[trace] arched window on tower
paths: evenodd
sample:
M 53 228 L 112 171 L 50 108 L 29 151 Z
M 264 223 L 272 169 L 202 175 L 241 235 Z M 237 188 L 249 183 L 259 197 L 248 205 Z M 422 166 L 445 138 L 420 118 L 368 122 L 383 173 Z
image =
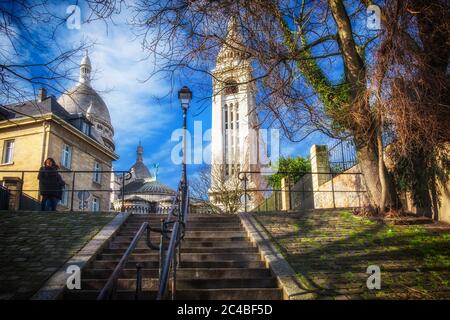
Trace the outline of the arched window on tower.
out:
M 225 90 L 224 90 L 226 95 L 234 94 L 238 93 L 239 90 L 237 82 L 233 79 L 232 79 L 225 81 Z
M 223 120 L 224 118 L 224 129 L 223 136 L 224 146 L 223 150 L 224 154 L 223 160 L 224 159 L 225 168 L 229 167 L 228 166 L 229 159 L 228 150 L 229 152 L 228 143 L 228 139 L 229 139 L 228 135 L 229 127 L 228 110 L 228 106 L 229 105 L 225 104 L 223 109 L 224 115 Z M 228 170 L 225 169 L 225 175 L 227 175 L 228 174 Z

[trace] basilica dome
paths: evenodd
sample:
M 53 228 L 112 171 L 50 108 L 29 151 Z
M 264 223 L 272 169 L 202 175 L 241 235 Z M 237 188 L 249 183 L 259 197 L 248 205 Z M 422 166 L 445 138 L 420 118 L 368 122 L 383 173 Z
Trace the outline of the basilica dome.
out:
M 111 125 L 111 120 L 110 116 L 109 111 L 105 103 L 98 93 L 91 87 L 83 83 L 79 83 L 74 87 L 67 91 L 58 99 L 58 103 L 67 111 L 70 113 L 82 113 L 87 114 L 88 110 L 91 115 L 95 117 L 98 121 L 102 122 L 107 125 Z
M 58 102 L 65 110 L 71 114 L 83 114 L 92 122 L 95 132 L 94 136 L 104 145 L 113 151 L 115 147 L 113 140 L 114 132 L 109 111 L 107 106 L 99 94 L 92 87 L 90 82 L 91 78 L 91 62 L 87 53 L 80 62 L 80 75 L 78 83 L 72 88 L 63 93 L 59 98 Z

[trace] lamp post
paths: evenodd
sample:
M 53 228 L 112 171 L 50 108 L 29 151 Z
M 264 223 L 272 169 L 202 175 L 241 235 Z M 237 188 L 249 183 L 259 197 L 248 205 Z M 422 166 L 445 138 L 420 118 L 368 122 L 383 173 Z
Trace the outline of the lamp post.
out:
M 187 186 L 186 163 L 186 123 L 187 111 L 189 107 L 190 102 L 192 98 L 192 93 L 187 86 L 183 86 L 178 93 L 178 98 L 180 101 L 183 112 L 183 146 L 182 175 L 181 179 L 182 196 L 181 200 L 182 204 L 181 211 L 181 215 L 183 215 L 185 211 L 186 198 L 187 194 Z

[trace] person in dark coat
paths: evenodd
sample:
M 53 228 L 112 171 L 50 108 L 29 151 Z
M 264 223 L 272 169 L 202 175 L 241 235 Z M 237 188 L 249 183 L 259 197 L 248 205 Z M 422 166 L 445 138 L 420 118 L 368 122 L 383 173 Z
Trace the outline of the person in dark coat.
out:
M 57 170 L 59 168 L 53 158 L 47 158 L 44 163 L 44 166 L 40 168 L 38 176 L 40 193 L 42 197 L 41 208 L 42 211 L 56 211 L 56 207 L 58 202 L 62 199 L 63 188 L 65 185 L 65 183 L 61 177 Z

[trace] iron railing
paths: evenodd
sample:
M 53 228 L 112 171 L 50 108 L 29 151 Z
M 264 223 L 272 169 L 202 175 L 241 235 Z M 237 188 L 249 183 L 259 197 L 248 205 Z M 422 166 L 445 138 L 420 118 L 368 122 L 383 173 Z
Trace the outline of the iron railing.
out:
M 248 188 L 249 175 L 254 174 L 262 174 L 258 171 L 241 171 L 238 175 L 239 179 L 243 182 L 243 208 L 246 213 L 248 210 L 249 201 L 252 201 L 253 205 L 252 211 L 272 211 L 293 210 L 310 209 L 315 208 L 315 195 L 322 194 L 322 198 L 329 203 L 328 208 L 349 207 L 361 207 L 364 203 L 365 190 L 362 173 L 358 172 L 345 172 L 337 173 L 332 171 L 322 172 L 299 172 L 281 171 L 276 173 L 285 176 L 287 181 L 286 188 L 274 188 L 270 187 L 264 188 Z M 356 185 L 352 188 L 344 188 L 345 185 L 335 179 L 342 174 L 341 178 L 346 177 L 354 180 Z M 341 198 L 352 198 L 352 205 L 348 206 L 342 206 Z M 258 194 L 260 201 L 255 199 Z M 283 202 L 285 205 L 283 209 Z
M 328 149 L 328 153 L 329 167 L 330 171 L 337 173 L 341 173 L 346 171 L 352 167 L 357 164 L 357 159 L 356 148 L 352 140 L 340 140 L 339 142 L 332 146 Z
M 157 300 L 161 300 L 166 298 L 167 294 L 169 279 L 169 274 L 172 270 L 172 276 L 171 299 L 175 301 L 176 293 L 176 274 L 178 265 L 181 261 L 181 242 L 184 238 L 189 208 L 189 194 L 187 194 L 185 198 L 185 204 L 179 207 L 184 209 L 177 218 L 176 220 L 173 220 L 173 226 L 171 231 L 171 235 L 168 248 L 164 260 L 160 274 L 159 285 L 157 297 Z
M 66 184 L 62 192 L 67 194 L 67 203 L 61 205 L 71 211 L 77 211 L 74 205 L 76 192 L 105 193 L 115 193 L 120 201 L 121 205 L 121 211 L 123 211 L 125 198 L 124 187 L 126 183 L 131 177 L 131 171 L 105 170 L 57 170 Z M 39 186 L 38 176 L 39 170 L 0 170 L 0 181 L 2 181 L 2 187 L 8 190 L 10 197 L 14 196 L 18 196 L 18 204 L 17 208 L 8 208 L 12 210 L 40 210 L 40 202 L 39 187 L 23 187 L 28 185 L 35 186 Z M 111 189 L 110 183 L 112 174 L 119 176 L 120 189 L 116 190 Z M 102 176 L 97 183 L 93 177 L 98 174 Z M 81 203 L 82 207 L 78 209 L 85 212 L 85 204 Z M 15 186 L 6 182 L 15 180 Z M 109 175 L 106 178 L 101 175 Z M 79 180 L 85 181 L 79 184 Z M 108 200 L 108 210 L 110 208 Z M 90 180 L 90 183 L 85 182 Z
M 152 228 L 148 222 L 143 222 L 130 244 L 103 288 L 97 298 L 97 300 L 113 299 L 115 295 L 117 284 L 119 277 L 142 236 L 147 232 L 146 244 L 150 249 L 159 250 L 159 284 L 158 288 L 157 299 L 160 300 L 167 298 L 167 294 L 170 272 L 172 272 L 172 277 L 171 298 L 175 300 L 176 288 L 176 274 L 177 268 L 181 260 L 181 242 L 184 238 L 189 208 L 189 196 L 185 197 L 181 197 L 182 188 L 180 183 L 177 194 L 174 197 L 167 218 L 162 220 L 160 228 Z M 135 299 L 139 299 L 142 291 L 142 268 L 139 262 L 136 266 L 136 278 Z M 156 232 L 160 234 L 160 242 L 159 247 L 151 242 L 151 232 Z M 185 205 L 181 204 L 181 199 L 185 199 Z M 165 245 L 167 240 L 169 240 L 168 246 Z M 180 210 L 184 207 L 184 213 Z

